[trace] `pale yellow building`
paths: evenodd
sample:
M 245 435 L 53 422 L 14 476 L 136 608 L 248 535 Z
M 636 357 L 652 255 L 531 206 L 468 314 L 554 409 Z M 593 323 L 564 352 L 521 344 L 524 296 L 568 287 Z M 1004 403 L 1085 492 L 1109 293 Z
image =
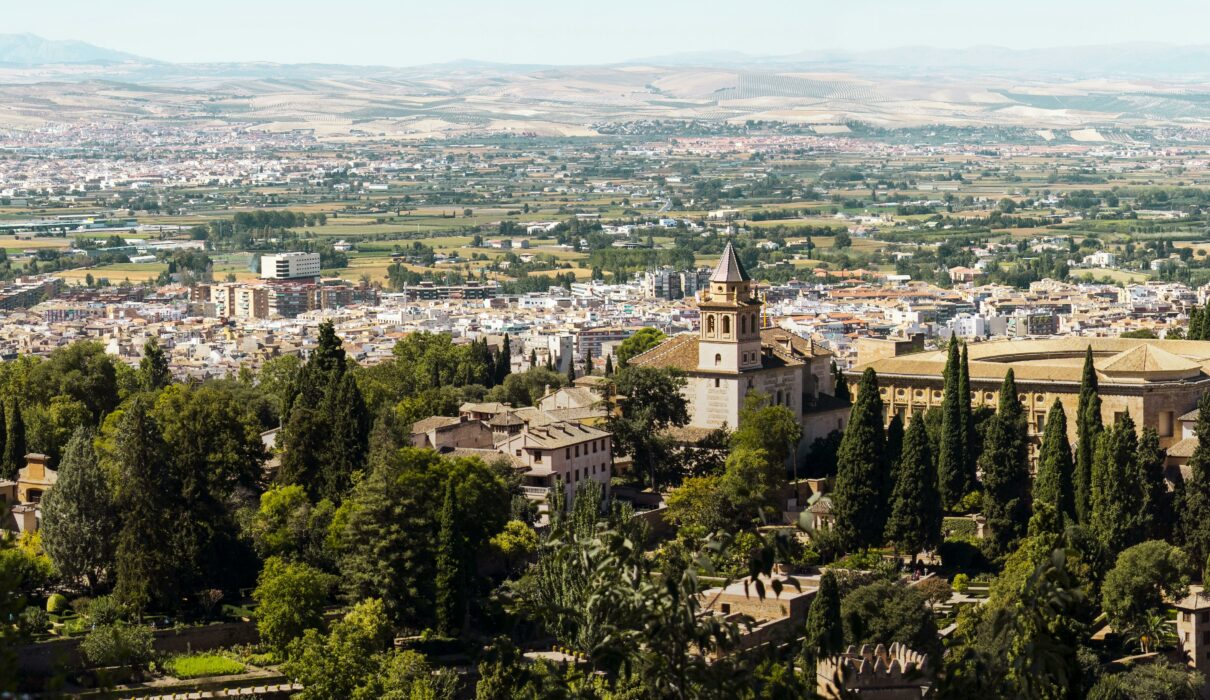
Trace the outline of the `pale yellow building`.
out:
M 1057 397 L 1066 410 L 1070 440 L 1076 439 L 1076 413 L 1086 350 L 1091 346 L 1102 405 L 1102 420 L 1111 425 L 1119 414 L 1129 414 L 1140 430 L 1147 426 L 1156 429 L 1165 450 L 1182 440 L 1180 418 L 1195 409 L 1202 394 L 1210 389 L 1210 342 L 1202 341 L 1074 337 L 1042 340 L 988 342 L 968 345 L 971 400 L 975 406 L 997 406 L 1000 386 L 1009 368 L 1013 370 L 1020 401 L 1024 404 L 1032 436 L 1040 438 L 1045 426 L 1045 417 Z M 887 421 L 897 414 L 906 421 L 942 403 L 945 350 L 904 354 L 875 353 L 872 357 L 859 354 L 857 364 L 846 375 L 855 396 L 861 373 L 869 366 L 877 372 Z M 910 343 L 893 347 L 910 348 Z

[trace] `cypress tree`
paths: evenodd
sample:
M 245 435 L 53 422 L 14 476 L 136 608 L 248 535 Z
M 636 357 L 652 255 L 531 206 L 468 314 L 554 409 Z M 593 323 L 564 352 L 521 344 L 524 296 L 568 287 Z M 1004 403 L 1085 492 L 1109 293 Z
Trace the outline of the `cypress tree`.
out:
M 942 505 L 938 485 L 937 472 L 923 419 L 918 417 L 911 422 L 905 437 L 892 496 L 890 515 L 886 530 L 886 538 L 901 548 L 914 554 L 922 550 L 934 548 L 941 543 Z
M 845 650 L 843 628 L 841 616 L 841 596 L 835 574 L 831 571 L 826 571 L 821 578 L 819 588 L 810 605 L 806 620 L 802 653 L 802 658 L 812 665 L 823 659 L 839 654 Z
M 90 590 L 96 587 L 112 563 L 118 520 L 104 470 L 100 467 L 93 443 L 93 432 L 82 425 L 75 430 L 58 467 L 58 479 L 53 489 L 48 490 L 41 503 L 42 515 L 41 533 L 44 547 L 58 574 L 66 581 L 83 581 Z
M 612 360 L 613 355 L 611 354 L 606 357 L 606 360 L 604 370 L 604 374 L 608 377 L 612 376 L 614 372 L 614 368 Z
M 960 367 L 957 390 L 959 399 L 959 406 L 962 419 L 962 443 L 964 447 L 966 471 L 966 479 L 969 491 L 978 488 L 978 477 L 979 437 L 976 430 L 972 407 L 968 349 L 965 343 L 961 347 Z
M 1191 340 L 1202 340 L 1202 323 L 1204 311 L 1195 305 L 1190 308 L 1188 327 L 1186 334 L 1186 339 Z
M 531 349 L 530 358 L 530 363 L 529 365 L 531 369 L 538 367 L 537 360 L 536 349 Z
M 593 372 L 593 359 L 592 354 L 590 350 L 586 351 L 586 355 L 584 367 L 584 376 L 591 376 Z
M 447 481 L 443 505 L 440 513 L 435 582 L 437 625 L 439 631 L 444 635 L 453 636 L 463 627 L 466 613 L 466 544 L 460 528 L 460 518 L 454 481 L 452 478 Z
M 1210 551 L 1210 393 L 1203 393 L 1198 405 L 1198 415 L 1195 427 L 1196 446 L 1189 461 L 1190 477 L 1185 483 L 1180 506 L 1180 533 L 1184 547 L 1194 562 L 1206 562 Z
M 567 382 L 569 386 L 573 385 L 577 375 L 575 369 L 574 358 L 569 360 L 567 375 Z
M 553 353 L 548 351 L 547 355 L 546 364 L 546 369 L 553 372 L 555 369 L 554 361 L 553 357 Z
M 1033 499 L 1035 504 L 1046 503 L 1053 507 L 1062 523 L 1076 523 L 1074 481 L 1074 461 L 1068 437 L 1066 414 L 1061 402 L 1056 399 L 1047 416 L 1045 430 L 1040 450 L 1037 474 L 1033 488 Z
M 333 375 L 320 408 L 326 436 L 320 457 L 324 472 L 321 492 L 322 496 L 339 503 L 351 485 L 353 474 L 364 468 L 368 447 L 370 416 L 351 372 Z
M 115 596 L 136 611 L 142 611 L 152 604 L 170 610 L 180 603 L 178 585 L 185 577 L 180 564 L 184 558 L 175 546 L 175 532 L 180 509 L 179 485 L 171 483 L 167 466 L 167 450 L 145 398 L 137 397 L 124 411 L 117 430 L 116 443 L 118 474 L 115 486 L 116 506 L 123 520 L 116 544 L 115 563 L 116 579 Z
M 1149 427 L 1144 429 L 1139 440 L 1135 462 L 1138 473 L 1137 480 L 1141 487 L 1142 502 L 1140 512 L 1143 522 L 1144 539 L 1169 539 L 1174 525 L 1172 504 L 1164 477 L 1164 469 L 1166 458 L 1166 451 L 1161 448 L 1158 433 L 1154 428 Z
M 1097 437 L 1103 429 L 1101 417 L 1101 402 L 1098 392 L 1098 382 L 1094 365 L 1091 346 L 1087 347 L 1083 371 L 1077 413 L 1077 442 L 1075 458 L 1075 482 L 1076 511 L 1077 517 L 1082 524 L 1089 524 L 1091 516 L 1091 481 L 1092 465 L 1095 455 Z
M 1202 309 L 1199 326 L 1199 340 L 1210 340 L 1210 302 Z
M 880 397 L 877 376 L 872 368 L 867 368 L 863 374 L 855 403 L 837 453 L 837 473 L 835 490 L 832 496 L 836 532 L 846 550 L 865 549 L 881 544 L 887 516 L 887 466 L 885 460 L 885 436 L 883 428 L 883 403 Z
M 981 461 L 984 490 L 984 514 L 989 528 L 988 547 L 994 556 L 1006 555 L 1013 543 L 1025 535 L 1031 511 L 1027 432 L 1027 425 L 1023 409 L 1017 395 L 1013 370 L 1009 368 L 1001 387 L 997 413 L 991 420 Z
M 13 399 L 11 406 L 10 415 L 7 425 L 7 438 L 4 446 L 3 461 L 3 470 L 4 478 L 16 479 L 19 471 L 24 465 L 24 458 L 27 453 L 26 446 L 26 432 L 19 401 Z
M 0 477 L 8 478 L 7 454 L 7 425 L 5 405 L 3 399 L 0 399 Z
M 1091 528 L 1112 555 L 1142 541 L 1144 534 L 1140 525 L 1140 509 L 1142 505 L 1142 490 L 1135 461 L 1138 449 L 1134 421 L 1127 415 L 1098 437 L 1091 480 Z
M 833 359 L 831 366 L 834 383 L 834 396 L 838 399 L 850 404 L 852 400 L 850 393 L 848 383 L 845 378 L 837 363 Z
M 495 373 L 495 383 L 498 385 L 503 383 L 506 378 L 511 372 L 511 360 L 512 354 L 510 336 L 506 333 L 504 337 L 500 352 L 496 358 Z
M 319 326 L 317 347 L 312 352 L 307 363 L 323 374 L 320 381 L 326 384 L 329 375 L 343 373 L 346 366 L 346 356 L 340 337 L 336 335 L 333 324 L 329 321 L 324 321 Z
M 886 429 L 886 458 L 888 465 L 892 488 L 897 479 L 897 468 L 903 448 L 905 431 L 903 425 L 903 421 L 897 413 L 891 419 Z
M 944 373 L 944 386 L 941 433 L 937 456 L 937 468 L 939 476 L 939 487 L 945 508 L 952 508 L 959 503 L 969 490 L 971 485 L 967 479 L 966 448 L 964 438 L 960 388 L 960 361 L 958 343 L 954 340 L 950 342 L 947 361 Z
M 169 363 L 165 354 L 155 338 L 151 337 L 145 342 L 139 369 L 140 380 L 144 390 L 155 391 L 169 385 L 172 379 Z

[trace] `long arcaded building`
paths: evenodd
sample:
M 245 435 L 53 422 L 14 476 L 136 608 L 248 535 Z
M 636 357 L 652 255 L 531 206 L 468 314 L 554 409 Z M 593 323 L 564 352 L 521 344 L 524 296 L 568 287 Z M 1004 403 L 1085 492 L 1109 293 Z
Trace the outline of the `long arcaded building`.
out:
M 1057 397 L 1067 411 L 1070 438 L 1075 442 L 1075 417 L 1086 349 L 1092 348 L 1102 404 L 1102 418 L 1107 425 L 1126 412 L 1140 428 L 1155 427 L 1172 463 L 1181 463 L 1191 453 L 1192 421 L 1199 397 L 1210 388 L 1210 342 L 1199 341 L 1072 337 L 1054 339 L 973 343 L 968 346 L 972 404 L 995 407 L 1004 376 L 1011 367 L 1030 425 L 1031 436 L 1038 438 L 1043 433 L 1046 414 Z M 943 374 L 947 355 L 945 351 L 918 352 L 920 345 L 909 340 L 868 340 L 859 346 L 857 365 L 846 375 L 854 392 L 862 371 L 869 366 L 877 372 L 887 420 L 898 413 L 905 421 L 943 402 Z

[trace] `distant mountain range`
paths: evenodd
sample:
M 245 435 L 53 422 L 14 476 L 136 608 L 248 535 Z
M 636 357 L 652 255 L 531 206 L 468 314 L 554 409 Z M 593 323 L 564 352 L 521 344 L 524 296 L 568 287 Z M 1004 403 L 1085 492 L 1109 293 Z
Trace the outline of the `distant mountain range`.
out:
M 920 71 L 943 72 L 967 77 L 981 73 L 1041 78 L 1066 77 L 1210 78 L 1210 45 L 1181 46 L 1153 43 L 1029 49 L 1012 49 L 996 46 L 977 46 L 961 49 L 942 49 L 920 46 L 870 50 L 808 50 L 786 55 L 762 55 L 731 51 L 700 51 L 639 58 L 614 65 L 650 65 L 670 67 L 700 67 L 774 70 L 835 70 L 856 73 L 911 75 Z M 36 68 L 50 66 L 135 64 L 159 69 L 124 76 L 149 78 L 168 73 L 193 72 L 209 76 L 258 77 L 271 73 L 278 77 L 314 78 L 326 74 L 347 75 L 351 72 L 425 74 L 482 72 L 491 73 L 518 73 L 557 68 L 551 65 L 515 65 L 465 60 L 422 66 L 371 66 L 222 61 L 195 64 L 172 64 L 79 41 L 53 40 L 27 34 L 0 34 L 0 66 Z
M 131 54 L 99 47 L 85 42 L 66 40 L 50 40 L 31 34 L 0 34 L 0 64 L 28 67 L 51 65 L 90 64 L 107 64 L 133 62 L 149 63 L 154 61 Z

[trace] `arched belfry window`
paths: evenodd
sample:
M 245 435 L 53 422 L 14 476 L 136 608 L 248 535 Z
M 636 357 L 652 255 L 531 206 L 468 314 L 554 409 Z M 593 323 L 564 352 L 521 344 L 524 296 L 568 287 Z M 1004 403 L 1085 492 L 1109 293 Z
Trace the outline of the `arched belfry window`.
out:
M 707 316 L 707 333 L 711 335 L 715 334 L 715 318 L 712 314 Z
M 746 315 L 740 315 L 740 332 L 743 336 L 747 334 L 747 320 L 748 320 Z
M 722 331 L 725 337 L 731 335 L 731 324 L 729 316 L 724 316 L 722 322 Z

